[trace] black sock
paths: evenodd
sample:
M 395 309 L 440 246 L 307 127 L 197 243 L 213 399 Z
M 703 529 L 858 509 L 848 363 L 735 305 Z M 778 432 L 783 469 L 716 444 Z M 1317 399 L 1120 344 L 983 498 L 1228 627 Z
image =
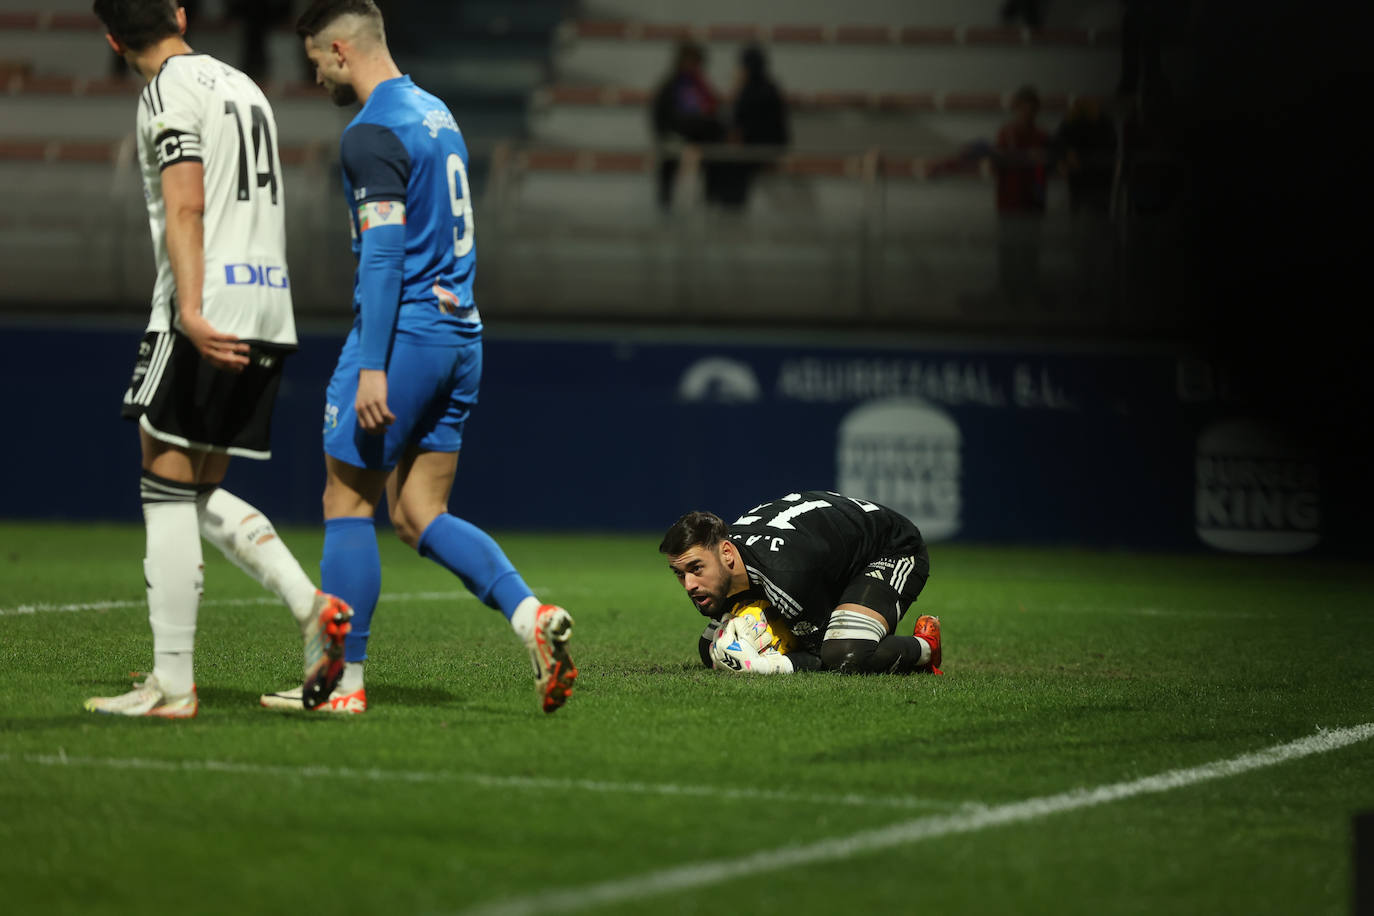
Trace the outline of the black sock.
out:
M 907 674 L 914 671 L 921 666 L 922 646 L 919 640 L 913 636 L 888 635 L 880 641 L 870 660 L 869 670 L 875 673 Z

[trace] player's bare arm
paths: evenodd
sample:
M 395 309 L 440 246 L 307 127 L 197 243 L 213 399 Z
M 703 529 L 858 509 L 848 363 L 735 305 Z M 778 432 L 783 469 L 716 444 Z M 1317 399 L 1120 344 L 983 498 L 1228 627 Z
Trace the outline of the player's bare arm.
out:
M 189 161 L 172 164 L 160 172 L 166 215 L 166 240 L 168 255 L 177 290 L 178 318 L 182 329 L 204 359 L 221 369 L 239 372 L 248 364 L 248 346 L 233 335 L 220 332 L 202 315 L 202 292 L 204 284 L 204 168 L 201 162 Z

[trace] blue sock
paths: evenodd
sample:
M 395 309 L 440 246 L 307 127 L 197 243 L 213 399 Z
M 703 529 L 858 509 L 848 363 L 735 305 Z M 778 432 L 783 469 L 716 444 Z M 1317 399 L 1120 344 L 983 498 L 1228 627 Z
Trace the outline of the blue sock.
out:
M 450 514 L 439 514 L 423 532 L 418 545 L 419 553 L 443 566 L 462 580 L 466 587 L 484 603 L 503 612 L 508 620 L 522 601 L 533 594 L 495 541 L 479 528 Z
M 366 645 L 370 630 L 370 623 L 381 589 L 381 567 L 374 522 L 372 518 L 341 517 L 326 520 L 323 552 L 321 562 L 321 589 L 347 601 L 354 611 L 350 631 L 345 640 L 345 659 L 349 662 L 360 662 L 366 659 Z

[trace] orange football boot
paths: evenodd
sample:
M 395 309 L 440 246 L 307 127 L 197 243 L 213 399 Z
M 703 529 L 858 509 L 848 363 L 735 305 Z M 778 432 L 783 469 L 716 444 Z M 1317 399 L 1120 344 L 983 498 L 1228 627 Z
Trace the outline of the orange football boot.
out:
M 942 661 L 941 634 L 941 626 L 939 616 L 922 615 L 916 621 L 913 635 L 927 641 L 930 645 L 931 655 L 929 665 L 916 670 L 925 671 L 938 675 L 942 675 L 940 668 Z

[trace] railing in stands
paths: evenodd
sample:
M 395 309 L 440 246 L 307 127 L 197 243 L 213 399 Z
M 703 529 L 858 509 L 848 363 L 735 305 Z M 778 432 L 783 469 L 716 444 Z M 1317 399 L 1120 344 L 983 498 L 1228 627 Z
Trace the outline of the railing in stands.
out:
M 697 26 L 680 23 L 643 22 L 618 20 L 579 20 L 564 23 L 558 32 L 563 41 L 577 39 L 670 42 L 688 40 L 741 43 L 746 42 L 764 42 L 780 44 L 895 45 L 911 46 L 954 45 L 981 46 L 1055 46 L 1116 47 L 1120 42 L 1120 32 L 1114 29 L 1084 28 L 1050 28 L 1034 29 L 988 26 L 934 26 L 851 24 L 778 24 L 722 23 Z
M 774 323 L 848 322 L 950 328 L 1014 324 L 1057 327 L 1169 327 L 1187 319 L 1164 308 L 1172 281 L 1158 259 L 1173 239 L 1158 225 L 1141 227 L 1128 216 L 1089 224 L 1068 212 L 1062 182 L 1051 183 L 1050 209 L 1036 231 L 1040 283 L 1032 302 L 1007 302 L 998 290 L 998 253 L 1007 241 L 995 216 L 987 166 L 872 149 L 841 154 L 715 146 L 628 151 L 574 149 L 507 143 L 493 149 L 485 185 L 478 188 L 479 299 L 492 317 L 666 320 L 685 315 L 698 319 Z M 8 167 L 20 202 L 0 225 L 0 268 L 7 277 L 4 301 L 81 302 L 85 293 L 66 294 L 62 285 L 80 274 L 102 297 L 140 309 L 151 284 L 145 216 L 133 162 L 132 137 L 115 143 L 0 140 L 0 167 Z M 293 293 L 302 314 L 339 314 L 354 271 L 340 210 L 333 143 L 283 146 L 281 160 L 292 168 L 288 214 Z M 703 168 L 713 162 L 768 162 L 746 209 L 733 214 L 702 204 Z M 680 160 L 672 213 L 660 212 L 653 199 L 658 163 L 665 152 Z M 1085 282 L 1074 260 L 1091 248 L 1099 260 Z M 41 261 L 47 286 L 24 278 Z M 90 193 L 109 194 L 109 206 L 88 207 Z M 83 170 L 85 185 L 65 180 L 66 168 Z M 81 264 L 66 277 L 53 264 Z
M 836 154 L 725 146 L 687 146 L 635 151 L 579 149 L 513 143 L 497 146 L 479 213 L 484 295 L 521 314 L 668 319 L 682 314 L 696 320 L 838 322 L 974 328 L 991 323 L 1054 327 L 1172 327 L 1187 318 L 1155 305 L 1162 287 L 1178 282 L 1167 261 L 1169 241 L 1146 233 L 1139 261 L 1124 254 L 1131 211 L 1125 191 L 1114 195 L 1117 213 L 1069 213 L 1065 183 L 1052 173 L 1049 210 L 1030 227 L 1004 223 L 993 208 L 993 171 L 986 161 L 958 156 L 926 157 L 879 149 Z M 766 165 L 745 208 L 735 211 L 703 203 L 704 171 L 712 163 L 751 161 Z M 659 164 L 664 154 L 679 161 L 671 211 L 658 210 L 653 199 Z M 1016 249 L 1036 264 L 1007 269 Z M 1018 302 L 1017 281 L 1036 287 Z

